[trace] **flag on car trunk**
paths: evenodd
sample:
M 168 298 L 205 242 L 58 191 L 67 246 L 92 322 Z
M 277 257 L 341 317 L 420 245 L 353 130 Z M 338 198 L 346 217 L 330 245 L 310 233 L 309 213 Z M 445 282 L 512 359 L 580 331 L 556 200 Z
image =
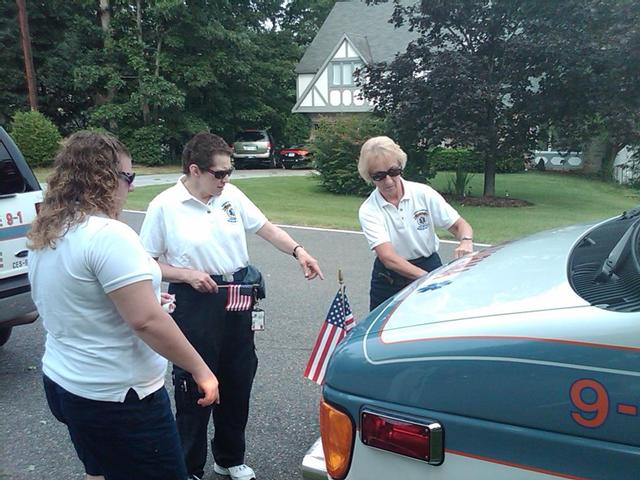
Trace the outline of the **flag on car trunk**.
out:
M 347 333 L 355 324 L 354 319 L 345 291 L 345 287 L 341 285 L 332 303 L 326 318 L 321 328 L 304 371 L 304 376 L 320 385 L 323 383 L 326 370 L 329 360 L 337 345 Z
M 254 285 L 228 285 L 227 288 L 228 293 L 225 308 L 228 311 L 246 311 L 251 309 L 253 305 L 253 297 Z

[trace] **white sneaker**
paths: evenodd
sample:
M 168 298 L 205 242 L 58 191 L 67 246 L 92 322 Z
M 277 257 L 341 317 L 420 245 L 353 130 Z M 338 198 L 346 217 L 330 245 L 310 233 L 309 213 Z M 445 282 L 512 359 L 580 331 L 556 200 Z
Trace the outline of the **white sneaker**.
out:
M 255 480 L 255 473 L 252 468 L 251 468 L 245 464 L 229 467 L 227 468 L 220 466 L 216 463 L 214 463 L 214 470 L 217 474 L 229 476 L 232 480 Z

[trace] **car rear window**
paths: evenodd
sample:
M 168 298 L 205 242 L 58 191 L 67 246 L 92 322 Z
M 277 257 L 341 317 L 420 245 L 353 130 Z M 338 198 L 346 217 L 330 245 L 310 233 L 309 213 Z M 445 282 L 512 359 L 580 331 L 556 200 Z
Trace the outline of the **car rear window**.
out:
M 236 140 L 234 141 L 246 142 L 267 141 L 268 139 L 266 133 L 258 131 L 248 131 L 244 132 L 241 132 L 236 135 Z
M 14 161 L 10 156 L 4 145 L 0 141 L 0 195 L 5 195 L 26 192 L 27 186 L 23 178 Z

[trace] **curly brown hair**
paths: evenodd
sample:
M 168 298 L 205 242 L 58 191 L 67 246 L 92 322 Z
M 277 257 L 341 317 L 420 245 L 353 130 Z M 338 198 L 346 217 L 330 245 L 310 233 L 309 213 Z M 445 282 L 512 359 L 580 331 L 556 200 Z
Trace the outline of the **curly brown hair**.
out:
M 120 155 L 130 156 L 127 147 L 111 134 L 88 131 L 79 131 L 70 136 L 64 143 L 54 160 L 54 169 L 48 180 L 48 186 L 39 212 L 28 237 L 30 241 L 29 248 L 36 250 L 49 247 L 54 248 L 57 240 L 66 234 L 71 227 L 80 223 L 90 214 L 102 214 L 115 219 L 119 212 L 115 196 L 118 185 L 120 166 Z
M 182 155 L 183 173 L 189 174 L 189 166 L 195 164 L 201 170 L 205 170 L 211 166 L 213 161 L 213 156 L 219 154 L 231 156 L 232 149 L 222 137 L 205 131 L 206 132 L 200 132 L 193 136 L 185 146 Z

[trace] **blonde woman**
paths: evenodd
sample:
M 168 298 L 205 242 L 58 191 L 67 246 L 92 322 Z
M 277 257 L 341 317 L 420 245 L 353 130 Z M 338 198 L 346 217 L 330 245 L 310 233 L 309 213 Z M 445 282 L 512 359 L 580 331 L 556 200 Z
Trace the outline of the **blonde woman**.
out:
M 473 232 L 471 226 L 433 189 L 427 185 L 403 180 L 402 174 L 407 161 L 407 154 L 390 137 L 380 136 L 367 140 L 361 148 L 358 166 L 360 176 L 366 181 L 374 184 L 376 188 L 359 208 L 359 221 L 369 245 L 376 255 L 371 279 L 370 294 L 370 309 L 372 310 L 405 287 L 415 279 L 439 267 L 443 264 L 438 254 L 439 240 L 434 229 L 441 228 L 449 230 L 459 242 L 453 253 L 456 258 L 473 251 Z
M 199 403 L 203 408 L 217 400 L 219 382 L 159 303 L 161 273 L 155 261 L 146 253 L 134 231 L 117 219 L 135 177 L 127 148 L 111 135 L 83 131 L 72 135 L 58 154 L 41 209 L 30 233 L 29 275 L 33 297 L 47 333 L 43 361 L 44 387 L 49 406 L 54 416 L 67 426 L 72 442 L 89 478 L 102 475 L 106 480 L 144 479 L 181 480 L 187 477 L 178 435 L 164 383 L 167 358 L 192 374 L 202 393 Z

